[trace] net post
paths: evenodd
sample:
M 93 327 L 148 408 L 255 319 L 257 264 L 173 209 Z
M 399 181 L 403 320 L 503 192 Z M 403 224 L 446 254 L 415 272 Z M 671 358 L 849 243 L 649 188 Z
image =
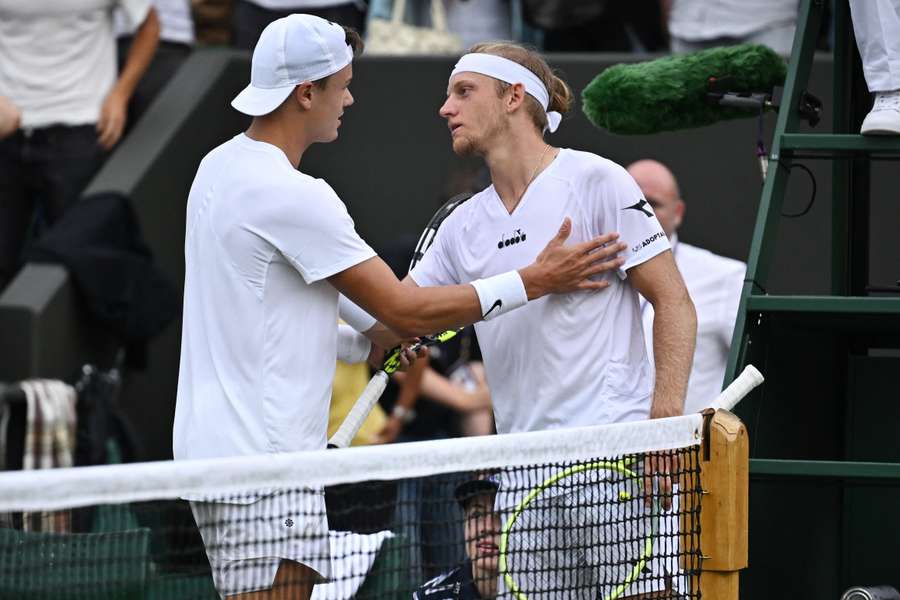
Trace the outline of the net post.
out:
M 701 464 L 702 509 L 700 517 L 701 529 L 701 558 L 702 566 L 699 579 L 701 597 L 719 600 L 737 600 L 739 596 L 739 572 L 748 566 L 749 488 L 749 440 L 747 431 L 740 419 L 728 411 L 720 409 L 707 415 L 706 432 L 700 458 Z

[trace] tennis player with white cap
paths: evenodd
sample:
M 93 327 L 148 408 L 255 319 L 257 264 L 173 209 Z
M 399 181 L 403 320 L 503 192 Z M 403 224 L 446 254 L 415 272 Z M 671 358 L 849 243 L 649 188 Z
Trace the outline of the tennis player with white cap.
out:
M 620 266 L 614 235 L 564 245 L 573 225 L 562 215 L 546 247 L 529 265 L 464 285 L 414 289 L 400 283 L 388 267 L 357 234 L 345 206 L 327 183 L 298 171 L 301 158 L 312 144 L 336 140 L 343 111 L 354 102 L 349 90 L 353 56 L 362 46 L 357 33 L 311 15 L 292 15 L 269 24 L 253 52 L 250 85 L 232 101 L 235 109 L 254 117 L 249 129 L 211 151 L 201 162 L 188 198 L 185 247 L 186 268 L 181 358 L 173 439 L 175 459 L 207 458 L 324 449 L 335 357 L 360 362 L 370 353 L 370 341 L 355 331 L 336 328 L 339 312 L 344 319 L 386 344 L 504 314 L 548 293 L 603 289 L 610 284 L 589 277 Z M 235 598 L 309 598 L 314 583 L 330 576 L 329 543 L 322 490 L 292 490 L 271 494 L 252 494 L 238 498 L 191 498 L 220 595 Z M 372 327 L 375 321 L 349 302 L 339 300 L 340 292 L 391 329 Z
M 508 42 L 478 44 L 458 60 L 449 79 L 446 100 L 439 112 L 447 121 L 455 153 L 484 157 L 493 183 L 455 210 L 444 222 L 428 252 L 405 281 L 418 286 L 449 285 L 497 274 L 530 262 L 555 232 L 553 226 L 563 215 L 576 215 L 571 238 L 587 241 L 601 232 L 617 232 L 626 246 L 624 265 L 595 279 L 611 286 L 601 294 L 571 294 L 546 297 L 502 318 L 475 324 L 492 397 L 497 431 L 503 433 L 586 426 L 681 415 L 694 347 L 696 317 L 693 305 L 675 264 L 666 235 L 633 179 L 620 165 L 592 153 L 550 146 L 543 136 L 556 130 L 571 101 L 571 91 L 538 53 Z M 615 545 L 585 538 L 582 551 L 571 553 L 572 564 L 558 570 L 558 579 L 537 583 L 528 598 L 545 598 L 551 589 L 577 590 L 589 597 L 603 597 L 602 580 L 622 582 L 622 576 L 605 552 L 615 551 Z M 658 358 L 654 378 L 644 346 L 638 291 L 655 307 L 654 348 Z M 666 457 L 653 457 L 646 466 L 648 474 L 658 474 L 663 491 L 671 489 L 674 466 Z M 597 528 L 586 527 L 570 533 L 574 544 L 581 535 L 596 535 Z M 561 504 L 575 507 L 591 500 L 573 497 Z M 547 555 L 547 561 L 558 561 L 560 557 Z

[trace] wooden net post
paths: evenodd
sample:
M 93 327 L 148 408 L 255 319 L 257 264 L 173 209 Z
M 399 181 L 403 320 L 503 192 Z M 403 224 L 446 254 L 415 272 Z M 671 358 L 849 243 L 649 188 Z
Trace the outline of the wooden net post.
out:
M 748 542 L 749 442 L 746 428 L 736 416 L 724 409 L 707 415 L 704 439 L 700 457 L 701 482 L 700 543 L 701 564 L 700 575 L 690 583 L 694 590 L 698 584 L 702 598 L 718 600 L 737 600 L 739 596 L 739 571 L 748 566 Z M 686 510 L 684 518 L 693 518 L 694 510 Z M 688 531 L 686 523 L 681 530 Z

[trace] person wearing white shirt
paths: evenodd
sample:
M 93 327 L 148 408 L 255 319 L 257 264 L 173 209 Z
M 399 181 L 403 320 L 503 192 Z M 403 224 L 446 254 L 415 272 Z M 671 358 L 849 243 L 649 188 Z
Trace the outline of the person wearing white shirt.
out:
M 680 54 L 717 46 L 745 43 L 757 43 L 766 45 L 782 55 L 790 55 L 798 17 L 799 0 L 679 0 L 664 0 L 668 17 L 668 24 L 672 51 Z
M 303 156 L 312 144 L 336 140 L 344 111 L 354 102 L 349 90 L 354 53 L 363 46 L 356 32 L 311 15 L 292 15 L 269 24 L 253 52 L 250 84 L 232 100 L 232 107 L 253 118 L 250 128 L 209 152 L 200 163 L 187 201 L 182 342 L 173 436 L 173 455 L 176 460 L 210 458 L 324 449 L 335 359 L 358 363 L 371 355 L 371 341 L 357 331 L 364 331 L 384 347 L 412 337 L 502 315 L 550 293 L 604 289 L 608 284 L 588 278 L 611 269 L 609 235 L 564 245 L 573 223 L 567 218 L 538 257 L 527 266 L 458 286 L 413 289 L 402 284 L 359 236 L 344 204 L 326 182 L 298 171 Z M 314 583 L 331 574 L 323 491 L 292 488 L 281 494 L 255 494 L 226 498 L 189 498 L 205 544 L 216 586 L 222 597 L 253 593 L 253 598 L 309 598 Z M 357 329 L 336 328 L 338 314 Z M 390 331 L 374 326 L 377 317 Z M 339 294 L 352 301 L 341 304 Z
M 646 199 L 653 209 L 671 243 L 673 255 L 696 308 L 697 316 L 697 341 L 685 404 L 685 413 L 698 412 L 721 392 L 746 270 L 746 264 L 679 241 L 677 231 L 682 222 L 685 211 L 685 204 L 681 197 L 676 178 L 666 166 L 654 160 L 640 160 L 628 166 L 628 171 L 640 187 Z M 642 317 L 648 354 L 653 359 L 653 333 L 654 309 L 645 299 L 641 298 Z
M 874 106 L 862 123 L 861 130 L 862 135 L 900 135 L 900 0 L 849 0 L 854 31 L 863 66 L 864 74 L 869 91 L 874 94 Z
M 20 115 L 15 132 L 0 141 L 0 290 L 17 271 L 20 254 L 38 206 L 39 226 L 50 226 L 74 202 L 104 161 L 108 151 L 120 140 L 126 122 L 128 101 L 151 60 L 158 40 L 158 22 L 148 0 L 56 0 L 52 2 L 30 2 L 19 0 L 0 0 L 0 96 L 6 97 Z M 121 72 L 117 74 L 113 14 L 118 8 L 138 30 L 136 42 Z
M 695 337 L 695 311 L 671 255 L 668 240 L 633 179 L 617 163 L 587 152 L 549 146 L 543 135 L 556 129 L 571 100 L 571 91 L 540 55 L 514 43 L 477 44 L 458 60 L 448 82 L 447 99 L 438 112 L 447 122 L 455 154 L 483 156 L 493 183 L 451 213 L 437 232 L 432 246 L 406 280 L 410 287 L 454 284 L 499 273 L 531 261 L 554 232 L 553 223 L 566 214 L 577 215 L 573 239 L 589 239 L 601 232 L 617 232 L 623 252 L 614 271 L 603 276 L 610 286 L 602 293 L 574 293 L 546 298 L 502 317 L 475 325 L 491 393 L 498 433 L 567 428 L 681 415 Z M 623 567 L 610 555 L 621 551 L 620 544 L 602 542 L 595 537 L 617 517 L 586 510 L 584 530 L 572 531 L 572 551 L 550 555 L 524 538 L 516 541 L 525 548 L 515 554 L 530 563 L 534 576 L 552 579 L 534 583 L 530 589 L 578 589 L 604 596 L 612 591 L 592 588 L 598 581 L 624 581 Z M 651 299 L 659 314 L 655 321 L 657 354 L 666 358 L 657 361 L 655 384 L 646 355 L 640 317 L 638 291 Z M 660 489 L 670 490 L 675 462 L 655 456 L 642 467 L 647 475 L 659 475 Z M 587 502 L 588 485 L 566 492 L 569 506 Z M 558 512 L 547 506 L 545 528 L 561 527 Z M 655 563 L 651 568 L 654 585 L 664 579 Z

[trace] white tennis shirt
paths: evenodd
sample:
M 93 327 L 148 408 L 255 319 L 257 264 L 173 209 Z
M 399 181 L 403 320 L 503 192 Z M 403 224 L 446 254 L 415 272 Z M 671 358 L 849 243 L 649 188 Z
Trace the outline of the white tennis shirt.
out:
M 649 418 L 652 377 L 644 345 L 638 295 L 626 279 L 627 270 L 671 248 L 662 228 L 633 179 L 620 165 L 587 152 L 562 149 L 556 159 L 534 180 L 511 215 L 491 185 L 452 212 L 438 231 L 433 245 L 410 275 L 421 286 L 458 284 L 528 266 L 557 232 L 565 217 L 573 219 L 569 243 L 583 242 L 604 233 L 617 232 L 627 245 L 626 262 L 616 275 L 605 274 L 612 284 L 606 290 L 546 296 L 492 320 L 475 324 L 492 396 L 497 430 L 501 433 L 573 427 L 644 419 Z
M 324 449 L 337 343 L 338 291 L 324 279 L 376 255 L 358 235 L 345 206 L 328 184 L 295 170 L 281 149 L 240 134 L 211 151 L 201 163 L 188 197 L 185 249 L 186 262 L 181 356 L 173 437 L 174 458 L 185 459 Z

